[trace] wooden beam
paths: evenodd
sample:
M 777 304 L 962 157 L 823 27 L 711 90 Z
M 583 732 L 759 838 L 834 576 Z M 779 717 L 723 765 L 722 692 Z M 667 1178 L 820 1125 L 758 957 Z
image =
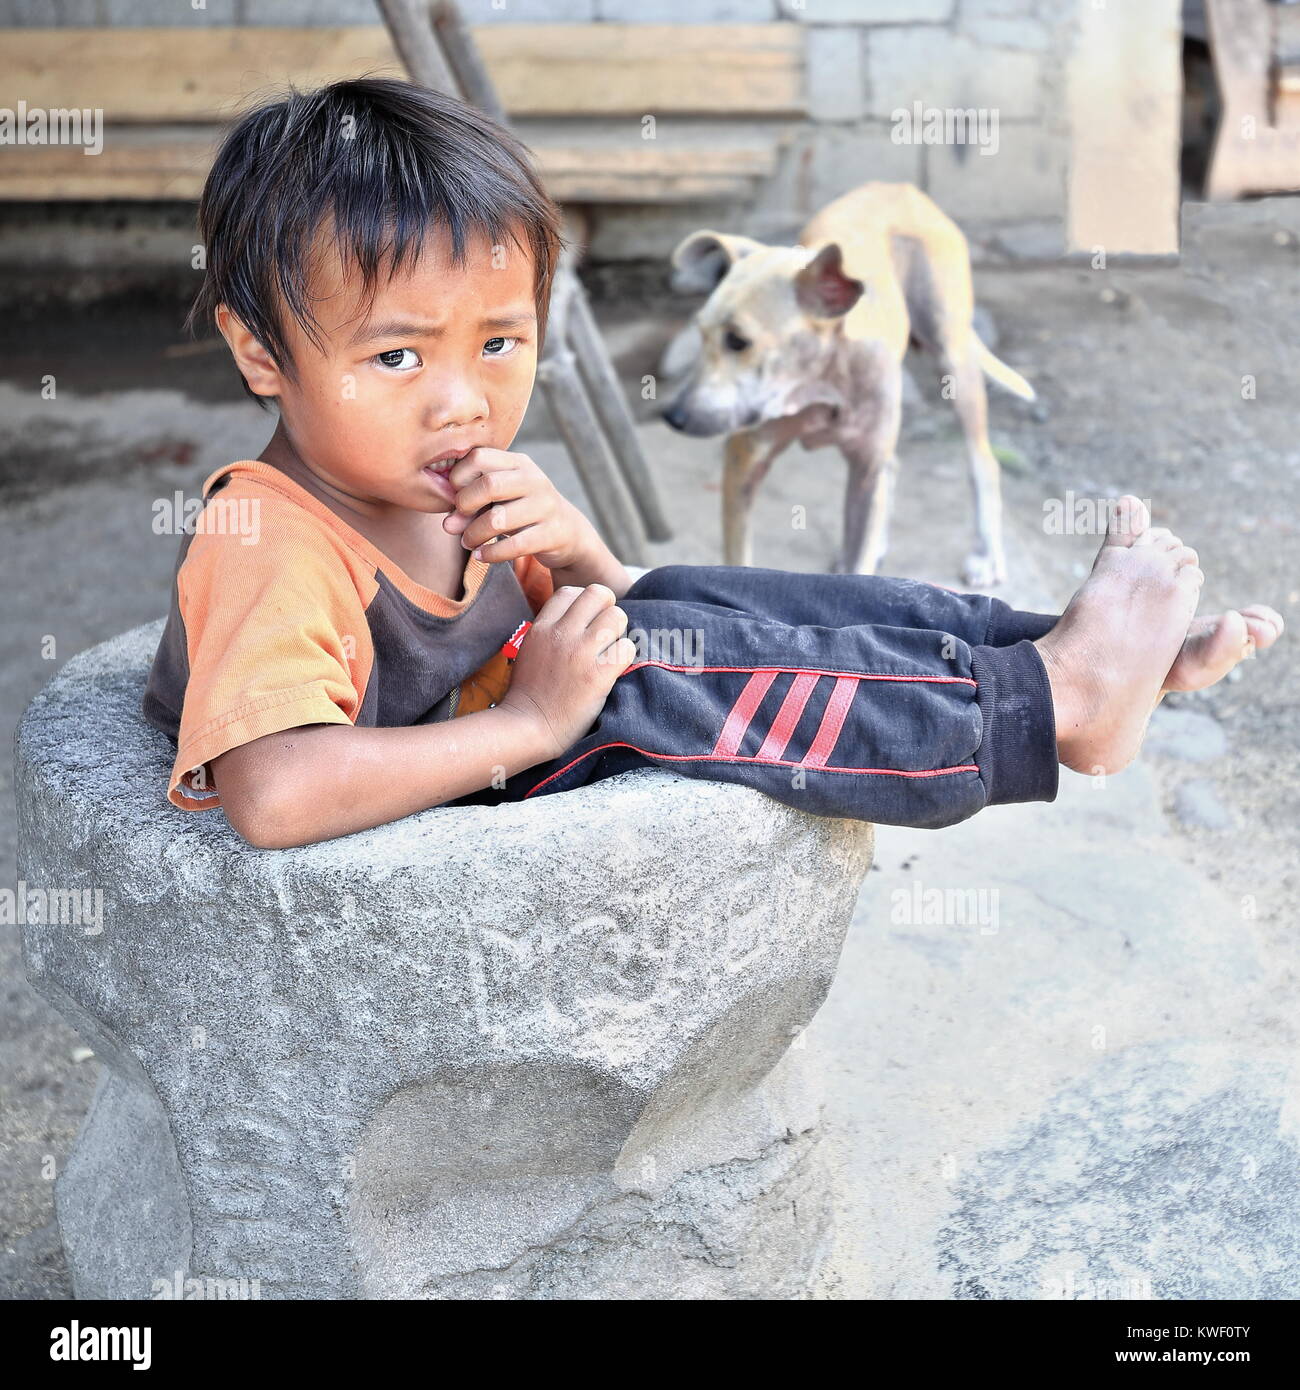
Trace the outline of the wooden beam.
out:
M 1178 254 L 1180 194 L 1179 155 L 1182 94 L 1180 0 L 1145 0 L 1140 4 L 1097 7 L 1088 0 L 1076 0 L 1078 11 L 1075 45 L 1068 67 L 1066 94 L 1071 144 L 1068 183 L 1067 247 L 1071 252 L 1168 256 Z
M 1213 60 L 1223 108 L 1207 176 L 1207 196 L 1212 200 L 1230 200 L 1246 194 L 1296 190 L 1300 185 L 1300 125 L 1295 124 L 1291 101 L 1285 97 L 1275 105 L 1270 82 L 1276 38 L 1272 8 L 1263 0 L 1206 0 Z
M 385 27 L 52 28 L 4 30 L 7 87 L 34 108 L 101 108 L 106 121 L 140 123 L 223 122 L 290 80 L 301 89 L 364 73 L 405 76 Z M 798 115 L 806 109 L 802 26 L 786 23 L 743 25 L 643 25 L 605 23 L 486 25 L 470 30 L 510 116 L 629 116 L 685 114 Z
M 198 200 L 224 126 L 106 126 L 101 153 L 88 157 L 79 146 L 0 146 L 0 198 L 16 200 L 103 199 L 158 200 Z M 550 195 L 560 202 L 649 202 L 741 197 L 753 191 L 754 182 L 775 172 L 776 150 L 766 143 L 672 146 L 654 142 L 619 147 L 602 142 L 585 146 L 571 136 L 563 146 L 528 140 Z

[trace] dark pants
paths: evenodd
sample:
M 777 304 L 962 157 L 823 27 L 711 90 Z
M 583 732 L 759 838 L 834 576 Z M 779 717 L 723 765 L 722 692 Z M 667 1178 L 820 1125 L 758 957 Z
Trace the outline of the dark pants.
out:
M 914 581 L 884 577 L 811 574 L 746 567 L 673 565 L 657 568 L 638 579 L 621 602 L 639 657 L 616 681 L 597 722 L 564 756 L 515 776 L 495 799 L 517 800 L 564 790 L 640 766 L 658 765 L 687 776 L 741 783 L 814 814 L 920 827 L 949 826 L 992 804 L 1055 799 L 1058 779 L 1054 716 L 1047 675 L 1033 641 L 1052 628 L 1057 616 L 1020 612 L 989 595 L 962 594 Z

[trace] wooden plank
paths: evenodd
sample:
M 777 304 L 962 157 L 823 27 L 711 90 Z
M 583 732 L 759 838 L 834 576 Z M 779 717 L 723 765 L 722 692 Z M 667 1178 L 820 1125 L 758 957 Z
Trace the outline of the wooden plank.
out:
M 218 126 L 106 126 L 102 153 L 90 157 L 74 146 L 0 146 L 0 198 L 23 200 L 52 199 L 197 199 L 224 128 Z M 776 151 L 760 145 L 674 148 L 649 142 L 633 147 L 569 143 L 554 146 L 536 140 L 530 144 L 549 192 L 560 202 L 650 201 L 742 196 L 752 190 L 753 181 L 774 172 Z
M 6 30 L 4 40 L 10 90 L 22 94 L 29 107 L 78 107 L 104 110 L 107 122 L 218 122 L 232 119 L 243 107 L 255 103 L 262 90 L 291 80 L 301 89 L 372 70 L 378 75 L 405 76 L 383 25 L 360 28 L 267 28 L 218 26 L 199 28 L 71 28 Z
M 220 127 L 104 127 L 102 152 L 89 157 L 78 146 L 0 146 L 0 198 L 19 200 L 97 199 L 198 200 L 224 128 Z
M 1289 124 L 1291 101 L 1273 102 L 1271 71 L 1277 36 L 1270 7 L 1265 0 L 1206 0 L 1212 54 L 1223 110 L 1207 176 L 1207 196 L 1213 200 L 1229 200 L 1248 194 L 1300 189 L 1300 127 Z
M 802 29 L 798 24 L 774 23 L 750 25 L 492 25 L 473 31 L 506 108 L 514 115 L 606 114 L 638 117 L 658 113 L 700 113 L 799 114 L 806 110 Z
M 108 122 L 222 122 L 291 79 L 300 90 L 366 72 L 404 75 L 385 27 L 269 27 L 8 29 L 4 33 L 7 87 L 22 94 L 29 107 L 102 109 Z M 791 23 L 744 25 L 631 25 L 603 23 L 488 25 L 471 29 L 491 76 L 511 117 L 587 115 L 639 117 L 650 114 L 799 114 L 805 110 L 802 27 Z M 141 73 L 175 74 L 175 81 L 142 80 Z
M 1175 255 L 1179 249 L 1179 158 L 1182 94 L 1180 0 L 1145 0 L 1140 6 L 1079 7 L 1077 37 L 1066 86 L 1071 138 L 1068 202 L 1067 246 L 1071 251 L 1092 253 L 1098 246 L 1110 254 Z

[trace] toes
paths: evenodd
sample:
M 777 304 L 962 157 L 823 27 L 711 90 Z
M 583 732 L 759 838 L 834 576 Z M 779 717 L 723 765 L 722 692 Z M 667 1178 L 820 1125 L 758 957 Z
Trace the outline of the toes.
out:
M 1222 615 L 1218 635 L 1225 648 L 1239 657 L 1253 655 L 1254 645 L 1246 620 L 1240 612 L 1235 610 L 1229 610 Z
M 1283 633 L 1285 625 L 1281 614 L 1266 605 L 1250 605 L 1240 610 L 1245 620 L 1257 647 L 1263 649 L 1271 645 Z
M 1164 690 L 1193 691 L 1202 689 L 1219 681 L 1241 660 L 1250 654 L 1250 637 L 1245 620 L 1239 612 L 1230 611 L 1193 621 L 1188 636 L 1166 679 Z
M 1150 514 L 1144 502 L 1135 496 L 1126 493 L 1116 501 L 1112 508 L 1105 545 L 1130 545 L 1150 527 Z
M 1197 551 L 1192 547 L 1180 545 L 1174 555 L 1176 567 L 1180 569 L 1187 565 L 1199 566 L 1199 557 Z
M 1229 610 L 1217 618 L 1215 631 L 1205 644 L 1201 654 L 1202 668 L 1196 686 L 1200 688 L 1218 681 L 1239 661 L 1254 655 L 1254 645 L 1244 617 L 1239 611 Z

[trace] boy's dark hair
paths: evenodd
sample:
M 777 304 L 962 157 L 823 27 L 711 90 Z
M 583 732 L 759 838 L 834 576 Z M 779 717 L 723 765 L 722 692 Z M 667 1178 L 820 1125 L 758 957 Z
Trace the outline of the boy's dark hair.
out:
M 523 231 L 536 271 L 535 299 L 541 351 L 552 282 L 563 245 L 561 212 L 540 183 L 526 148 L 497 122 L 456 98 L 400 80 L 365 77 L 302 92 L 290 86 L 288 96 L 245 113 L 225 136 L 206 181 L 198 211 L 199 234 L 206 251 L 206 276 L 183 326 L 193 333 L 199 324 L 212 324 L 218 304 L 228 305 L 290 379 L 296 379 L 280 313 L 284 304 L 313 343 L 323 346 L 309 297 L 309 272 L 314 236 L 329 219 L 341 260 L 360 269 L 367 303 L 372 303 L 381 264 L 388 255 L 390 274 L 415 259 L 433 225 L 449 230 L 454 264 L 462 266 L 470 234 L 481 231 L 497 246 Z M 266 405 L 240 375 L 246 394 Z

